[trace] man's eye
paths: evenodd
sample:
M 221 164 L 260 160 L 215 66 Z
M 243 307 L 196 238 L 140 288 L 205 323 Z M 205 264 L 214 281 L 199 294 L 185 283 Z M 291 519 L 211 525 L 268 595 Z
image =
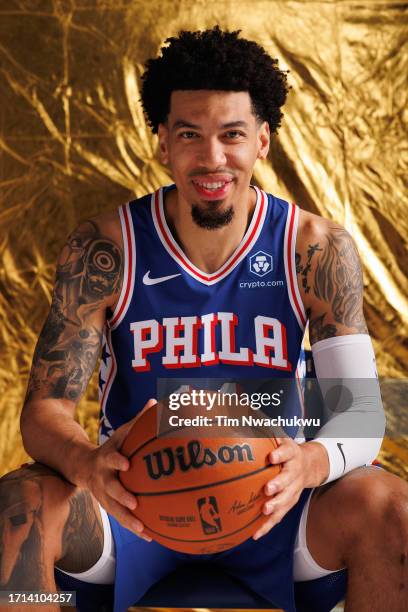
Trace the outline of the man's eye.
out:
M 234 130 L 233 130 L 226 132 L 226 136 L 231 139 L 235 139 L 245 135 L 242 132 Z
M 191 139 L 198 135 L 197 134 L 193 132 L 187 131 L 185 131 L 180 133 L 181 138 L 186 139 Z

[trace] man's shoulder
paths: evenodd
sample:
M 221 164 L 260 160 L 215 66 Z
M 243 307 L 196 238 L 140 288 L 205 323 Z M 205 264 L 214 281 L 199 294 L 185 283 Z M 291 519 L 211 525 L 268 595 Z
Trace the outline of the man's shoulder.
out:
M 298 231 L 298 235 L 300 239 L 313 240 L 326 240 L 342 231 L 347 235 L 349 235 L 347 231 L 344 227 L 330 219 L 321 216 L 302 209 L 300 209 Z
M 296 247 L 297 252 L 304 255 L 308 254 L 311 247 L 316 247 L 316 252 L 315 261 L 324 253 L 330 252 L 338 256 L 342 256 L 345 252 L 353 251 L 355 262 L 359 261 L 358 251 L 355 242 L 351 233 L 338 223 L 330 219 L 325 218 L 307 211 L 301 210 L 299 217 L 298 229 Z
M 105 243 L 109 251 L 118 248 L 121 254 L 123 253 L 124 243 L 123 234 L 125 230 L 123 226 L 125 217 L 130 214 L 133 216 L 131 211 L 135 209 L 135 204 L 138 211 L 149 209 L 150 211 L 151 194 L 145 194 L 144 196 L 132 198 L 112 209 L 87 218 L 82 219 L 79 223 L 70 233 L 67 239 L 66 244 L 69 248 L 80 249 L 87 252 L 97 244 L 99 248 L 103 248 L 103 243 Z M 107 243 L 112 243 L 110 248 Z M 67 248 L 64 246 L 63 251 Z
M 90 244 L 96 240 L 110 240 L 121 248 L 123 243 L 121 225 L 119 213 L 119 207 L 117 209 L 106 211 L 95 216 L 83 219 L 71 233 L 68 242 L 75 240 L 79 237 L 83 238 L 82 242 Z
M 120 218 L 119 213 L 119 207 L 117 208 L 100 214 L 93 218 L 94 221 L 98 226 L 102 234 L 120 244 L 122 243 L 122 235 Z

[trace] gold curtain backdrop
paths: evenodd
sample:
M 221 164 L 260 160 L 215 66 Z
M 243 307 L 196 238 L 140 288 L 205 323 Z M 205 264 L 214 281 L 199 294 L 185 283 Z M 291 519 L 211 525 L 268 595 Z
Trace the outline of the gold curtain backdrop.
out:
M 290 72 L 291 89 L 280 134 L 273 139 L 269 160 L 256 166 L 254 180 L 263 188 L 344 225 L 354 237 L 364 265 L 366 317 L 376 350 L 379 374 L 404 381 L 408 355 L 407 258 L 408 215 L 405 187 L 408 164 L 406 133 L 408 117 L 406 77 L 408 61 L 407 50 L 408 17 L 405 1 L 393 1 L 198 0 L 0 0 L 0 183 L 1 197 L 0 342 L 0 467 L 3 474 L 26 460 L 19 431 L 19 417 L 35 343 L 50 302 L 56 259 L 67 235 L 80 221 L 172 181 L 159 159 L 157 141 L 145 124 L 139 100 L 140 76 L 146 59 L 157 54 L 165 38 L 183 29 L 204 29 L 218 24 L 225 29 L 242 29 L 242 36 L 256 40 Z M 386 438 L 381 457 L 397 473 L 408 475 L 407 436 L 396 416 L 392 420 L 395 434 Z M 78 418 L 95 440 L 97 427 L 97 388 L 95 375 L 86 397 L 81 401 Z M 402 408 L 407 393 L 403 391 L 389 399 Z

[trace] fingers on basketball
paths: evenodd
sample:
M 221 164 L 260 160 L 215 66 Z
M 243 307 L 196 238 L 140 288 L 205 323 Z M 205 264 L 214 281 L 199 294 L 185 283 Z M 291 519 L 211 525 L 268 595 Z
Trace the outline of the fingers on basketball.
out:
M 142 522 L 147 533 L 161 544 L 178 551 L 198 554 L 224 551 L 237 545 L 252 535 L 267 520 L 261 509 L 265 501 L 263 490 L 266 481 L 280 472 L 280 466 L 271 465 L 268 459 L 271 448 L 277 447 L 274 439 L 261 437 L 252 439 L 232 437 L 208 438 L 200 428 L 195 429 L 191 437 L 157 436 L 156 420 L 158 408 L 153 408 L 151 413 L 146 410 L 137 426 L 132 428 L 122 448 L 131 463 L 130 470 L 118 473 L 120 480 L 127 489 L 137 495 L 138 505 L 135 514 Z

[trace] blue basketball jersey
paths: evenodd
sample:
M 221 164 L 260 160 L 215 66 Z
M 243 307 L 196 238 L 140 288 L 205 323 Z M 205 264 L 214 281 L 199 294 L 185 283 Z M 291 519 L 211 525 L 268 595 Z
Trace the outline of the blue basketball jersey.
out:
M 119 301 L 106 324 L 99 378 L 101 409 L 100 442 L 106 440 L 115 429 L 135 416 L 151 397 L 157 397 L 157 380 L 190 378 L 203 379 L 241 379 L 300 378 L 299 360 L 306 321 L 306 316 L 297 285 L 295 262 L 295 248 L 299 209 L 294 205 L 254 187 L 257 196 L 255 209 L 249 226 L 239 246 L 218 271 L 206 274 L 190 262 L 172 235 L 165 218 L 164 197 L 176 185 L 169 185 L 119 208 L 124 244 L 124 277 Z
M 306 321 L 306 317 L 297 285 L 295 262 L 295 247 L 299 211 L 296 206 L 256 188 L 256 205 L 251 221 L 239 246 L 219 270 L 210 274 L 199 270 L 186 256 L 172 235 L 165 218 L 164 198 L 167 191 L 176 188 L 172 185 L 120 207 L 119 212 L 122 228 L 125 258 L 123 286 L 117 305 L 106 323 L 100 373 L 101 410 L 100 441 L 106 440 L 115 429 L 135 416 L 151 397 L 157 397 L 157 379 L 169 379 L 177 388 L 181 379 L 200 379 L 203 388 L 211 388 L 211 383 L 219 379 L 257 384 L 266 379 L 301 379 L 299 360 Z M 305 490 L 297 503 L 269 533 L 257 542 L 251 538 L 234 548 L 214 554 L 196 555 L 175 552 L 155 542 L 148 544 L 120 525 L 114 517 L 109 517 L 115 544 L 116 567 L 114 612 L 122 612 L 140 598 L 152 584 L 181 564 L 205 561 L 220 567 L 263 597 L 289 612 L 295 612 L 293 581 L 293 547 L 302 510 L 310 492 Z M 293 404 L 295 412 L 302 409 L 298 402 Z

